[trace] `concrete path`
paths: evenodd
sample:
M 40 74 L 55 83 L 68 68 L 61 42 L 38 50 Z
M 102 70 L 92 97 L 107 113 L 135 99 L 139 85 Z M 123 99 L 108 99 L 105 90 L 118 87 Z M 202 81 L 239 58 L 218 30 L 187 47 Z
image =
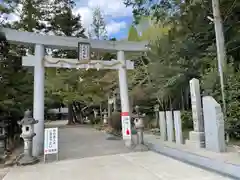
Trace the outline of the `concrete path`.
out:
M 124 146 L 124 142 L 121 140 L 106 140 L 105 134 L 89 127 L 73 127 L 69 128 L 59 128 L 59 162 L 54 161 L 56 156 L 49 156 L 48 163 L 46 164 L 41 163 L 36 165 L 23 167 L 16 167 L 8 169 L 8 172 L 5 171 L 2 173 L 7 175 L 2 180 L 82 180 L 148 180 L 199 180 L 223 180 L 227 178 L 221 176 L 183 163 L 161 155 L 151 152 L 133 152 Z
M 78 159 L 79 160 L 68 160 L 46 164 L 39 164 L 34 166 L 20 167 L 10 169 L 10 172 L 5 176 L 3 180 L 73 180 L 102 180 L 100 179 L 109 180 L 181 180 L 227 180 L 228 178 L 191 166 L 167 157 L 151 152 L 138 152 L 136 153 L 132 153 L 113 155 L 95 157 Z
M 59 160 L 74 159 L 84 158 L 88 157 L 99 156 L 115 154 L 132 152 L 127 148 L 126 148 L 123 141 L 121 140 L 106 140 L 106 135 L 102 132 L 96 130 L 90 127 L 75 127 L 63 128 L 59 128 Z M 53 156 L 49 156 L 50 161 L 54 160 L 56 158 Z

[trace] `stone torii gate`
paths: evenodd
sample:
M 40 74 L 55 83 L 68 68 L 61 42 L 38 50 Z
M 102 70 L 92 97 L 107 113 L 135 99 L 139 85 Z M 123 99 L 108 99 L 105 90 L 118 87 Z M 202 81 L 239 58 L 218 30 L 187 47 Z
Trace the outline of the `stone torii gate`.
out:
M 94 40 L 72 37 L 68 37 L 47 35 L 43 35 L 35 33 L 18 31 L 6 28 L 2 28 L 1 30 L 5 35 L 8 42 L 15 44 L 20 44 L 28 46 L 35 46 L 35 55 L 22 57 L 22 62 L 23 66 L 34 66 L 34 86 L 33 109 L 33 117 L 40 122 L 34 125 L 34 130 L 36 134 L 33 140 L 33 155 L 38 156 L 43 153 L 44 141 L 44 81 L 45 67 L 55 67 L 70 68 L 85 69 L 89 68 L 100 69 L 117 69 L 119 73 L 119 82 L 121 105 L 122 127 L 123 138 L 126 145 L 131 145 L 131 131 L 129 99 L 128 94 L 127 76 L 126 69 L 134 69 L 134 63 L 128 60 L 125 60 L 124 52 L 136 52 L 147 51 L 148 42 L 109 41 L 98 40 Z M 45 56 L 45 48 L 72 50 L 77 50 L 78 48 L 87 44 L 94 50 L 98 50 L 113 52 L 117 52 L 117 60 L 104 61 L 100 60 L 90 60 L 90 56 L 82 57 L 81 60 L 75 59 L 62 59 Z M 90 51 L 90 49 L 86 49 L 84 50 Z

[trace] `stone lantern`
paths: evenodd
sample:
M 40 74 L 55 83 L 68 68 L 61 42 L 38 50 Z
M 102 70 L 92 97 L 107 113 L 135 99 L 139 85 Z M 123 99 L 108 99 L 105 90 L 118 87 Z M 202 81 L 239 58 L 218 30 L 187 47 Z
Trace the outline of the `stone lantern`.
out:
M 0 155 L 2 159 L 4 156 L 5 146 L 6 138 L 6 134 L 5 129 L 6 125 L 3 120 L 2 122 L 1 120 L 0 125 Z
M 33 138 L 36 134 L 34 132 L 34 124 L 38 123 L 38 121 L 33 118 L 32 115 L 31 111 L 27 110 L 24 115 L 24 118 L 18 124 L 22 126 L 22 132 L 21 137 L 23 138 L 24 142 L 24 152 L 22 157 L 20 157 L 17 163 L 20 165 L 25 165 L 34 164 L 38 162 L 38 160 L 37 158 L 32 156 L 32 142 Z
M 144 130 L 144 123 L 143 119 L 145 116 L 145 114 L 140 115 L 139 106 L 135 106 L 135 110 L 137 114 L 134 117 L 133 115 L 134 120 L 134 124 L 137 132 L 137 140 L 135 150 L 145 151 L 149 149 L 144 145 L 144 138 L 143 134 Z
M 107 124 L 108 114 L 107 116 L 108 112 L 107 113 L 106 109 L 104 109 L 103 114 L 103 123 L 106 124 Z

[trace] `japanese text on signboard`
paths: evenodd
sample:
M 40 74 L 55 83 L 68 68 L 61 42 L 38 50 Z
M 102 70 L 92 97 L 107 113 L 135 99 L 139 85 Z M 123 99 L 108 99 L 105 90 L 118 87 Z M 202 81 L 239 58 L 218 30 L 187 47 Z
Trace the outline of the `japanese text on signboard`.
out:
M 45 133 L 44 148 L 44 153 L 47 154 L 51 154 L 58 153 L 58 129 L 56 128 L 47 128 L 46 130 L 45 128 Z

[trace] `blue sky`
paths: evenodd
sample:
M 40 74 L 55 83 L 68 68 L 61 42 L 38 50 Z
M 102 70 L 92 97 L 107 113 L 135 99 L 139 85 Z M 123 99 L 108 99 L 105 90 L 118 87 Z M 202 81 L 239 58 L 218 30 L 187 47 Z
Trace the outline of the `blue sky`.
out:
M 101 9 L 104 14 L 105 21 L 106 23 L 106 27 L 108 34 L 110 38 L 114 37 L 118 39 L 123 39 L 127 37 L 129 27 L 132 23 L 133 20 L 132 15 L 132 11 L 131 7 L 127 7 L 123 4 L 123 0 L 75 0 L 76 4 L 76 8 L 74 9 L 74 13 L 76 14 L 80 14 L 82 18 L 82 21 L 83 25 L 87 33 L 92 21 L 92 10 L 97 7 Z M 19 17 L 15 14 L 11 14 L 8 18 L 8 20 L 13 21 L 18 19 Z M 0 0 L 0 4 L 1 2 L 3 0 Z
M 96 7 L 100 7 L 104 14 L 104 16 L 106 24 L 106 28 L 108 32 L 108 36 L 111 37 L 115 37 L 118 39 L 122 39 L 127 37 L 129 27 L 132 23 L 133 18 L 132 17 L 132 9 L 129 7 L 125 7 L 124 3 L 123 5 L 123 0 L 77 0 L 75 1 L 77 5 L 77 6 L 75 10 L 74 9 L 75 13 L 79 13 L 82 17 L 83 25 L 87 30 L 92 22 L 92 9 Z

